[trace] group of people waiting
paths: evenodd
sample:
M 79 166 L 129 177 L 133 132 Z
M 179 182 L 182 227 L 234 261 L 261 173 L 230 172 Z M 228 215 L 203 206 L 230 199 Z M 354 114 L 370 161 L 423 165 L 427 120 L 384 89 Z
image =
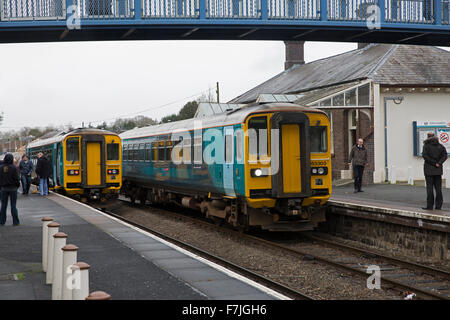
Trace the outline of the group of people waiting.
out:
M 14 159 L 13 154 L 7 153 L 2 162 L 0 159 L 0 195 L 1 202 L 0 217 L 0 226 L 3 226 L 6 222 L 6 212 L 9 199 L 11 200 L 11 213 L 13 220 L 13 226 L 19 226 L 20 222 L 16 205 L 17 201 L 17 191 L 20 186 L 20 181 L 22 184 L 22 195 L 28 195 L 31 184 L 31 177 L 33 170 L 33 163 L 28 159 L 27 155 L 23 155 L 19 165 Z M 48 180 L 51 174 L 52 168 L 51 162 L 47 158 L 45 154 L 39 152 L 37 164 L 35 170 L 36 174 L 39 178 L 39 191 L 40 195 L 44 196 L 48 195 Z

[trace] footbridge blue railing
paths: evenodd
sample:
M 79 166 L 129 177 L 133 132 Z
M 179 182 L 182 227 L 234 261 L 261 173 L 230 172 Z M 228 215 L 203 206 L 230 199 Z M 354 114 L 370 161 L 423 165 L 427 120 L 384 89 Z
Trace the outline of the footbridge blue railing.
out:
M 96 25 L 98 32 L 102 28 L 143 28 L 183 26 L 194 29 L 188 35 L 201 28 L 212 28 L 219 25 L 223 31 L 227 28 L 251 28 L 268 30 L 272 27 L 283 28 L 329 28 L 340 28 L 345 29 L 358 28 L 360 33 L 372 29 L 390 30 L 394 32 L 409 32 L 433 34 L 443 34 L 450 35 L 450 0 L 0 0 L 1 6 L 0 31 L 17 30 L 23 27 L 36 30 L 46 28 L 65 27 L 69 20 L 76 20 L 81 27 L 92 28 Z M 264 39 L 277 39 L 274 29 L 270 30 Z M 222 34 L 215 34 L 212 30 L 207 37 L 222 39 Z M 165 36 L 160 34 L 161 40 Z

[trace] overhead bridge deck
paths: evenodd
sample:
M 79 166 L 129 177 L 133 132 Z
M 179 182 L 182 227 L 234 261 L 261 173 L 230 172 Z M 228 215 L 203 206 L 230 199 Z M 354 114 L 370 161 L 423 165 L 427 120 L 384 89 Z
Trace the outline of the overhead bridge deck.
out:
M 224 40 L 298 40 L 321 41 L 364 42 L 435 45 L 450 46 L 450 0 L 2 0 L 1 5 L 0 38 L 1 43 L 106 40 L 181 40 L 185 39 Z

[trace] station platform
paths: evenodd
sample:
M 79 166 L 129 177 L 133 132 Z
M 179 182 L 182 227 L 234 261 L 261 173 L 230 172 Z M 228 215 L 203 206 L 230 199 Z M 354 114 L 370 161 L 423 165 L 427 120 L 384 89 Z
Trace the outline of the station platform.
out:
M 442 188 L 444 202 L 442 210 L 424 210 L 421 208 L 426 206 L 426 188 L 422 186 L 399 185 L 383 184 L 370 184 L 362 187 L 364 192 L 353 193 L 353 184 L 342 186 L 333 186 L 332 195 L 328 203 L 329 206 L 346 208 L 349 214 L 365 212 L 366 216 L 371 213 L 376 214 L 383 214 L 383 219 L 391 220 L 395 220 L 401 224 L 401 217 L 410 224 L 428 227 L 440 231 L 450 232 L 450 189 Z
M 285 296 L 192 254 L 176 246 L 83 204 L 53 193 L 46 197 L 42 197 L 37 194 L 18 195 L 18 208 L 21 225 L 17 227 L 13 226 L 8 206 L 8 216 L 6 224 L 0 228 L 0 299 L 9 299 L 42 300 L 51 299 L 51 285 L 45 285 L 45 274 L 42 270 L 41 262 L 42 248 L 42 217 L 50 216 L 61 225 L 58 230 L 68 235 L 67 244 L 74 244 L 79 247 L 77 260 L 88 263 L 90 267 L 89 277 L 90 281 L 89 291 L 105 291 L 115 300 L 203 300 L 207 299 L 220 300 L 269 300 L 288 299 Z

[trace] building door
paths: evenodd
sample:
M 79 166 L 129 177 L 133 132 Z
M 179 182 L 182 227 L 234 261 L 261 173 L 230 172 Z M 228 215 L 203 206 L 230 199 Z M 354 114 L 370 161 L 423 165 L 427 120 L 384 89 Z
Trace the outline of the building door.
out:
M 101 142 L 87 142 L 87 157 L 86 155 L 87 163 L 87 185 L 101 185 Z
M 300 140 L 300 128 L 298 124 L 284 124 L 282 127 L 282 153 L 283 175 L 283 193 L 301 193 L 301 173 Z

